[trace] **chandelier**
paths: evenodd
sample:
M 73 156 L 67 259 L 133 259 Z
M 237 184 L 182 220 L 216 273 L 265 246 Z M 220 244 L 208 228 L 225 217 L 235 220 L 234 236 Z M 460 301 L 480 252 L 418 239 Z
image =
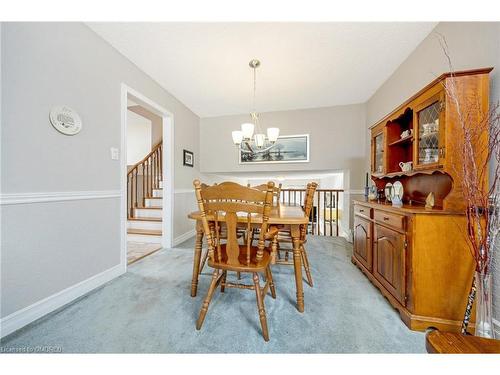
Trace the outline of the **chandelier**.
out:
M 253 69 L 253 110 L 250 112 L 251 122 L 241 124 L 241 130 L 232 131 L 232 138 L 235 145 L 244 153 L 256 154 L 266 152 L 275 146 L 280 132 L 279 128 L 273 127 L 267 128 L 266 134 L 263 133 L 260 126 L 259 115 L 256 110 L 256 70 L 260 65 L 260 60 L 254 59 L 249 62 L 249 66 Z

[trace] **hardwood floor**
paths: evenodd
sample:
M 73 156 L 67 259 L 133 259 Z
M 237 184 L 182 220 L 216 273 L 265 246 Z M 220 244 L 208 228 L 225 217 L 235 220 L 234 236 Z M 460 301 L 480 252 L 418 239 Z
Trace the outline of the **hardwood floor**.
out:
M 128 265 L 132 264 L 145 257 L 161 249 L 162 247 L 160 244 L 135 242 L 129 241 L 127 244 L 127 263 Z

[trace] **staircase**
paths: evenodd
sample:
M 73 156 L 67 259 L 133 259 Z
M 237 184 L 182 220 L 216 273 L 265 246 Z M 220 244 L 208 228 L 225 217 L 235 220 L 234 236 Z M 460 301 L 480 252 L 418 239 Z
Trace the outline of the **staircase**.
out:
M 152 150 L 145 158 L 129 169 L 127 176 L 127 211 L 128 215 L 127 230 L 127 241 L 149 243 L 162 243 L 162 207 L 163 199 L 162 160 L 162 141 L 152 149 Z

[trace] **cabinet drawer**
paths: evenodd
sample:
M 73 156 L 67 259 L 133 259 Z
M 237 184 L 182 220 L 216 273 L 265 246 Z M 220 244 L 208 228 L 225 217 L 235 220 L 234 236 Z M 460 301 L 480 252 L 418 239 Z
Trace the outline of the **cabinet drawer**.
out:
M 375 210 L 374 215 L 374 219 L 379 222 L 399 229 L 404 229 L 405 216 L 392 213 L 391 213 L 384 211 Z
M 370 218 L 372 217 L 372 208 L 364 206 L 359 205 L 355 205 L 354 208 L 354 213 L 360 215 Z

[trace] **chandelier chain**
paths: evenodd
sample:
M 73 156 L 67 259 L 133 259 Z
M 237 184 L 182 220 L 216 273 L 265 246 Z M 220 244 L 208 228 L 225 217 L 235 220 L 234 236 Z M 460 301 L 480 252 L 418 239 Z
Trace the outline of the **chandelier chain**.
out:
M 256 69 L 261 64 L 257 61 L 252 65 L 253 71 L 253 110 L 251 114 L 252 121 L 253 121 L 257 131 L 257 133 L 261 133 L 262 132 L 260 127 L 259 114 L 257 113 L 256 106 Z
M 256 112 L 256 67 L 253 67 L 253 81 L 254 86 L 253 91 L 253 112 Z

